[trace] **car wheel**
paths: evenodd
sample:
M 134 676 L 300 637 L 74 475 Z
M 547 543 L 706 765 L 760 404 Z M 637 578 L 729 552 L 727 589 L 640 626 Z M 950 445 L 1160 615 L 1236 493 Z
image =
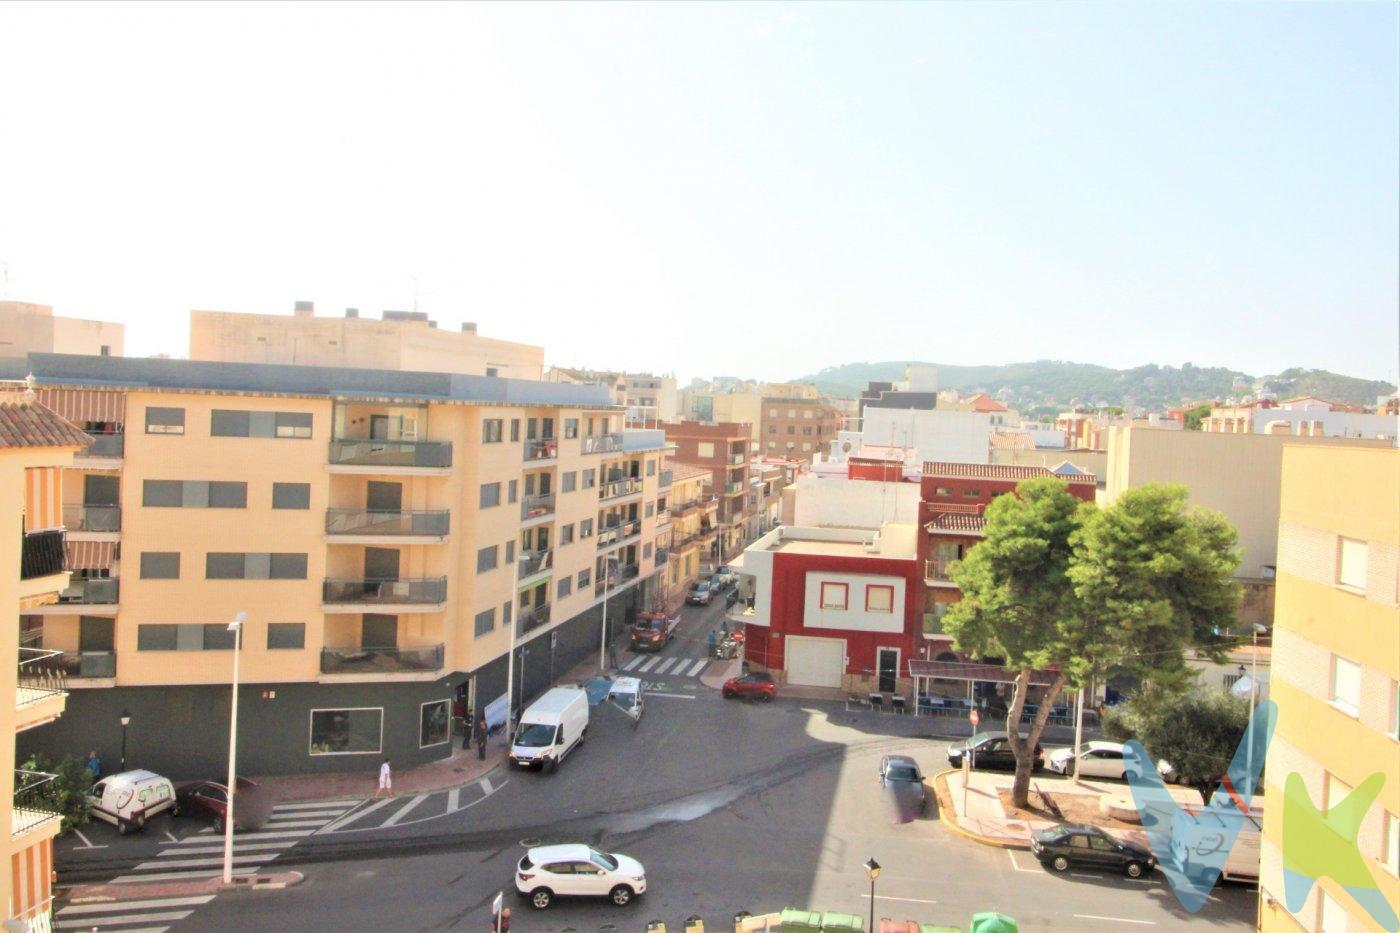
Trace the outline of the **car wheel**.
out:
M 558 767 L 558 758 L 550 758 L 546 763 L 544 769 L 546 772 L 552 774 L 556 772 Z
M 538 888 L 531 892 L 530 897 L 531 904 L 535 909 L 542 910 L 546 909 L 551 905 L 553 896 L 552 892 L 547 888 Z
M 625 906 L 630 902 L 633 896 L 633 892 L 631 888 L 626 885 L 617 885 L 610 892 L 610 899 L 615 906 Z
M 117 827 L 119 834 L 123 836 L 128 835 L 135 831 L 136 827 L 131 822 L 124 820 L 118 820 Z
M 137 830 L 144 830 L 146 823 L 146 815 L 143 813 L 138 815 L 135 821 L 135 826 Z
M 1065 856 L 1061 855 L 1053 858 L 1050 864 L 1056 871 L 1063 872 L 1069 868 L 1069 861 Z
M 1117 776 L 1117 780 L 1126 781 L 1128 777 L 1128 772 L 1125 770 Z
M 769 694 L 765 693 L 761 693 L 757 695 L 757 700 L 762 703 L 767 703 L 773 701 L 773 696 Z
M 1140 862 L 1134 861 L 1130 861 L 1125 866 L 1124 871 L 1127 877 L 1136 879 L 1141 877 L 1144 872 L 1144 867 Z
M 725 699 L 732 699 L 734 695 L 731 690 L 722 690 L 722 697 Z
M 178 818 L 181 814 L 181 807 L 177 804 L 173 805 L 169 812 L 172 818 Z

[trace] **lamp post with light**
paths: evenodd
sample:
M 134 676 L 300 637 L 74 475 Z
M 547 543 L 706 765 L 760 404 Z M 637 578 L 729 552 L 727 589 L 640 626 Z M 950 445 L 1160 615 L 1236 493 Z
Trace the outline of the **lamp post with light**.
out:
M 247 613 L 239 612 L 228 625 L 228 630 L 234 634 L 231 709 L 230 722 L 226 812 L 224 818 L 224 851 L 222 880 L 225 885 L 232 884 L 233 837 L 235 817 L 236 765 L 236 743 L 238 708 L 239 660 L 241 652 L 242 632 Z
M 872 856 L 864 865 L 870 880 L 870 895 L 869 928 L 872 932 L 874 928 L 875 883 L 882 867 L 878 863 Z
M 128 710 L 124 708 L 119 715 L 119 719 L 122 729 L 122 733 L 120 763 L 120 770 L 124 772 L 126 767 L 127 728 L 129 725 L 132 717 Z

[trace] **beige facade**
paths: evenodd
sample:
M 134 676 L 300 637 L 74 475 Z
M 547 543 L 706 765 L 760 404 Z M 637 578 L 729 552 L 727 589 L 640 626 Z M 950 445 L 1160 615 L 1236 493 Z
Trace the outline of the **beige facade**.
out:
M 540 379 L 543 366 L 543 347 L 481 337 L 472 323 L 457 331 L 441 330 L 423 314 L 404 313 L 380 320 L 357 317 L 317 317 L 308 303 L 301 303 L 291 316 L 195 310 L 190 312 L 190 360 L 323 366 L 500 376 L 505 378 Z
M 1278 715 L 1264 773 L 1265 807 L 1258 914 L 1260 930 L 1317 933 L 1381 929 L 1380 925 L 1336 878 L 1320 877 L 1299 910 L 1291 911 L 1285 899 L 1283 802 L 1285 781 L 1298 774 L 1314 807 L 1321 811 L 1335 807 L 1366 779 L 1379 772 L 1385 781 L 1361 820 L 1356 840 L 1362 864 L 1393 913 L 1400 912 L 1400 598 L 1400 451 L 1348 447 L 1290 446 L 1283 451 L 1278 556 L 1278 585 L 1270 690 Z
M 712 491 L 712 474 L 707 470 L 667 459 L 665 468 L 671 475 L 671 486 L 668 498 L 669 527 L 668 566 L 666 573 L 666 587 L 668 604 L 679 604 L 687 587 L 703 572 L 714 565 L 713 547 L 716 537 L 718 498 Z
M 124 325 L 113 322 L 55 316 L 51 306 L 15 301 L 0 301 L 0 357 L 22 357 L 32 352 L 121 356 L 124 349 Z

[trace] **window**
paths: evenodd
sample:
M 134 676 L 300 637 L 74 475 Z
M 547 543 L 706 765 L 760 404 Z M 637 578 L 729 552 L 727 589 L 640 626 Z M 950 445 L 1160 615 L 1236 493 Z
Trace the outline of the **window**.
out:
M 157 625 L 143 624 L 138 626 L 138 650 L 145 651 L 168 650 L 176 650 L 177 644 L 177 625 Z
M 510 442 L 519 442 L 521 439 L 520 432 L 521 426 L 521 422 L 519 418 L 511 419 L 510 426 Z
M 934 493 L 939 496 L 951 496 L 952 492 L 951 487 L 943 486 L 937 486 Z
M 184 408 L 146 407 L 146 434 L 172 434 L 183 435 L 185 431 L 185 413 Z
M 1383 863 L 1388 871 L 1393 875 L 1400 875 L 1400 817 L 1386 812 L 1385 817 Z
M 848 603 L 848 586 L 843 583 L 822 582 L 820 586 L 820 608 L 846 610 Z
M 420 704 L 420 748 L 444 744 L 450 740 L 451 711 L 451 701 L 446 699 Z
M 1333 706 L 1353 717 L 1358 716 L 1361 684 L 1361 666 L 1334 654 L 1332 659 L 1330 700 Z
M 715 451 L 715 443 L 707 441 L 697 442 L 697 457 L 701 459 L 709 459 L 714 457 Z
M 588 587 L 591 581 L 591 569 L 585 569 L 578 572 L 577 577 L 577 586 L 581 591 Z
M 206 579 L 307 579 L 307 555 L 303 553 L 252 553 L 210 552 L 206 555 Z
M 776 425 L 769 424 L 767 432 L 769 434 L 777 434 L 777 429 Z
M 504 559 L 507 566 L 514 562 L 516 555 L 516 541 L 510 540 L 505 543 Z
M 508 482 L 508 495 L 507 499 L 508 503 L 516 503 L 518 499 L 519 481 L 513 479 Z
M 513 602 L 508 601 L 502 604 L 501 614 L 502 624 L 503 628 L 509 626 L 512 620 Z
M 593 519 L 584 519 L 579 522 L 579 539 L 585 539 L 592 537 L 594 521 Z
M 239 553 L 217 553 L 211 552 L 206 554 L 206 579 L 245 579 L 246 565 L 246 555 Z
M 590 468 L 582 471 L 582 481 L 581 485 L 583 489 L 595 488 L 596 484 L 596 469 Z
M 312 414 L 302 412 L 278 412 L 231 410 L 216 410 L 211 411 L 211 436 L 222 437 L 287 438 L 305 439 L 312 437 Z
M 500 443 L 503 438 L 503 419 L 483 419 L 482 443 Z
M 270 558 L 270 568 L 269 579 L 289 580 L 294 579 L 307 579 L 307 555 L 303 553 L 271 553 Z
M 1340 538 L 1337 576 L 1337 584 L 1362 592 L 1366 591 L 1367 575 L 1368 546 L 1365 542 L 1348 538 Z
M 488 377 L 494 377 L 498 376 L 498 367 L 487 366 L 484 374 Z
M 643 554 L 642 552 L 643 559 L 649 559 L 652 555 L 652 547 L 653 547 L 651 543 L 646 543 L 643 547 Z
M 560 480 L 561 484 L 561 492 L 571 492 L 576 490 L 577 474 L 573 471 L 569 471 L 561 474 Z
M 655 513 L 655 502 L 645 502 L 644 516 L 648 518 L 652 517 Z
M 310 487 L 308 483 L 273 483 L 272 509 L 309 509 L 309 501 Z
M 1324 890 L 1319 890 L 1319 922 L 1318 929 L 1319 933 L 1346 933 L 1348 926 L 1347 912 L 1344 907 Z
M 893 613 L 894 609 L 894 587 L 883 585 L 867 585 L 865 596 L 865 612 Z
M 1390 687 L 1390 697 L 1391 701 L 1390 720 L 1388 732 L 1392 738 L 1400 738 L 1400 682 L 1392 681 Z
M 974 487 L 964 488 L 962 492 L 963 497 L 968 498 L 975 498 L 980 497 L 981 493 L 980 488 Z
M 564 437 L 570 439 L 577 438 L 579 434 L 579 418 L 566 418 L 563 423 L 564 425 Z
M 275 417 L 275 436 L 279 438 L 289 438 L 304 439 L 312 437 L 312 417 L 311 413 L 289 412 L 276 412 Z
M 565 576 L 557 581 L 557 598 L 561 599 L 570 595 L 572 591 L 572 578 Z
M 767 441 L 767 448 L 772 449 L 776 447 L 776 442 L 771 440 Z
M 180 552 L 142 552 L 140 556 L 140 579 L 178 579 L 180 566 Z
M 213 410 L 211 414 L 211 436 L 232 436 L 245 437 L 249 436 L 249 412 L 243 411 Z
M 180 507 L 182 503 L 182 493 L 184 484 L 179 481 L 157 480 L 145 480 L 143 484 L 143 506 L 150 507 Z
M 214 508 L 246 508 L 247 484 L 243 482 L 208 482 L 207 507 Z
M 476 614 L 474 622 L 474 633 L 475 637 L 481 637 L 493 631 L 495 626 L 495 608 L 482 611 Z
M 310 715 L 310 740 L 309 753 L 313 755 L 352 754 L 377 754 L 381 751 L 383 708 L 355 708 L 357 709 L 311 710 Z
M 646 466 L 646 476 L 654 476 L 656 473 L 656 461 L 653 459 L 648 459 Z
M 574 525 L 570 523 L 564 525 L 560 528 L 559 545 L 564 545 L 571 544 L 574 540 Z
M 142 506 L 153 507 L 182 507 L 241 508 L 246 507 L 246 482 L 216 482 L 157 480 L 144 480 Z
M 811 436 L 813 432 L 811 426 L 803 426 L 803 434 L 807 436 Z
M 488 508 L 500 505 L 501 491 L 501 482 L 483 483 L 480 488 L 480 495 L 479 504 L 481 508 Z
M 798 417 L 797 409 L 787 409 L 787 417 L 790 419 L 794 419 Z
M 484 572 L 496 568 L 498 561 L 498 547 L 494 545 L 480 549 L 478 553 L 477 568 L 478 573 Z
M 794 425 L 788 425 L 786 428 L 786 434 L 790 435 L 794 435 L 796 430 Z
M 235 633 L 228 630 L 227 622 L 204 624 L 197 623 L 173 624 L 138 624 L 138 651 L 174 651 L 233 650 Z
M 236 642 L 237 633 L 228 629 L 228 623 L 216 623 L 212 624 L 203 624 L 202 631 L 203 649 L 208 650 L 234 650 Z
M 268 624 L 267 633 L 267 650 L 277 650 L 303 649 L 305 645 L 305 623 L 274 622 Z

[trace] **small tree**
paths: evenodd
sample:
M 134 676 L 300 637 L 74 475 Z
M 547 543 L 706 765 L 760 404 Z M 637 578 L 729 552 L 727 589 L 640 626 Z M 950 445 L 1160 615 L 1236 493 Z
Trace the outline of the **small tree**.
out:
M 1247 700 L 1235 698 L 1223 690 L 1193 690 L 1174 692 L 1150 684 L 1120 707 L 1105 712 L 1104 731 L 1115 740 L 1124 741 L 1135 738 L 1147 748 L 1150 754 L 1171 764 L 1179 781 L 1200 791 L 1204 800 L 1209 800 L 1231 760 L 1248 725 L 1249 705 Z
M 91 773 L 82 760 L 70 755 L 65 756 L 56 767 L 43 754 L 35 753 L 19 767 L 27 771 L 54 773 L 56 778 L 36 789 L 44 804 L 63 816 L 61 832 L 65 833 L 75 826 L 85 825 L 89 820 L 90 808 L 87 799 L 87 794 L 93 783 Z
M 1204 419 L 1209 416 L 1212 406 L 1209 404 L 1200 404 L 1189 409 L 1184 412 L 1184 429 L 1198 431 L 1202 430 L 1202 423 Z

